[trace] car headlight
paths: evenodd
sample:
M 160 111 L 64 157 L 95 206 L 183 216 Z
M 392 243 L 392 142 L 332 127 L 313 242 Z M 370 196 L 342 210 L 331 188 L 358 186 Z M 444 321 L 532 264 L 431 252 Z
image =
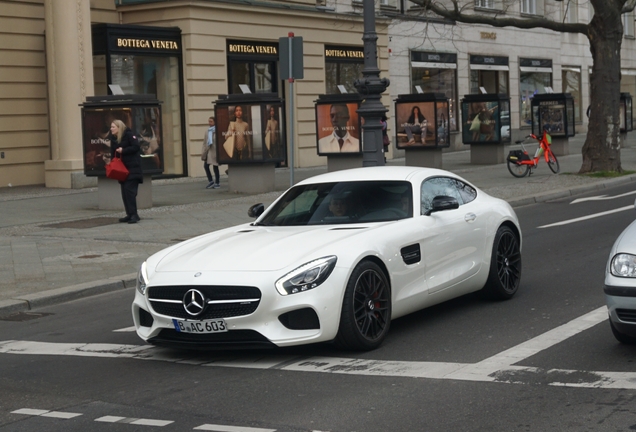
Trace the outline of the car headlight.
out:
M 337 256 L 327 256 L 307 263 L 301 266 L 279 279 L 275 284 L 279 293 L 284 296 L 306 291 L 317 287 L 327 279 L 335 266 L 337 260 Z
M 147 268 L 146 262 L 143 262 L 138 272 L 137 279 L 136 287 L 137 289 L 142 295 L 145 294 L 147 283 L 148 283 Z
M 623 253 L 619 253 L 614 256 L 611 261 L 610 270 L 611 274 L 615 276 L 632 278 L 636 278 L 636 255 L 629 254 Z

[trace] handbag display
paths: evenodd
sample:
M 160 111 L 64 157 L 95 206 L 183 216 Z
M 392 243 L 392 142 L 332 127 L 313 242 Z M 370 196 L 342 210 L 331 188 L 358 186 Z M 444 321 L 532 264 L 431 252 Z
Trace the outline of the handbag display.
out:
M 233 158 L 234 142 L 234 136 L 232 135 L 228 137 L 227 136 L 223 146 L 223 147 L 229 158 Z
M 121 159 L 122 158 L 115 153 L 115 157 L 112 158 L 110 163 L 106 164 L 106 174 L 107 178 L 113 179 L 122 182 L 126 180 L 129 174 L 128 170 Z

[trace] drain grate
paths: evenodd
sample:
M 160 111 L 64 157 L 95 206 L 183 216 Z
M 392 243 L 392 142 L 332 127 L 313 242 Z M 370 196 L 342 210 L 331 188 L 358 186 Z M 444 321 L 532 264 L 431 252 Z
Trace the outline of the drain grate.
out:
M 100 217 L 94 218 L 72 221 L 52 224 L 46 225 L 42 225 L 42 227 L 51 228 L 61 228 L 82 229 L 86 229 L 109 225 L 119 223 L 118 218 L 110 217 Z
M 24 312 L 18 312 L 4 317 L 0 317 L 0 320 L 5 321 L 10 321 L 19 322 L 32 320 L 46 316 L 54 314 L 50 313 L 46 313 Z

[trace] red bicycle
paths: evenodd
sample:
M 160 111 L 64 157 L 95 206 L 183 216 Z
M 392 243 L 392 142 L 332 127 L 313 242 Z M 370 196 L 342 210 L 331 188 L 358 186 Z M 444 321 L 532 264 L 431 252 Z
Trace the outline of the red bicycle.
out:
M 556 157 L 550 148 L 551 142 L 551 137 L 545 130 L 541 139 L 533 134 L 528 135 L 526 139 L 531 138 L 538 141 L 539 145 L 533 158 L 530 157 L 523 144 L 524 141 L 516 141 L 516 144 L 521 144 L 522 150 L 511 150 L 507 158 L 507 166 L 509 171 L 514 177 L 521 178 L 532 173 L 537 166 L 542 155 L 551 171 L 556 174 L 560 171 L 559 163 Z

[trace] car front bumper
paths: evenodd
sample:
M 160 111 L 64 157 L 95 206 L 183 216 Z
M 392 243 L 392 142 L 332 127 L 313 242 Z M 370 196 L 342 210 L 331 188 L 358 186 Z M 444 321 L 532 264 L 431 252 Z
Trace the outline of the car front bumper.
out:
M 283 296 L 278 293 L 275 287 L 276 280 L 280 275 L 264 274 L 260 272 L 246 272 L 241 274 L 216 272 L 209 275 L 204 274 L 196 278 L 179 273 L 157 274 L 149 284 L 145 294 L 135 290 L 135 296 L 132 306 L 132 314 L 136 331 L 140 338 L 153 344 L 189 348 L 227 348 L 282 347 L 334 340 L 338 330 L 343 294 L 348 274 L 348 269 L 336 267 L 327 280 L 317 287 L 305 292 Z M 228 328 L 228 332 L 205 334 L 180 333 L 175 330 L 173 319 L 178 317 L 159 314 L 153 308 L 148 298 L 150 288 L 163 286 L 174 287 L 185 285 L 189 287 L 204 286 L 245 286 L 258 287 L 262 294 L 257 308 L 250 314 L 224 318 Z M 302 324 L 293 324 L 307 316 L 317 316 L 317 324 L 304 329 Z
M 605 285 L 604 289 L 609 318 L 616 329 L 620 332 L 629 336 L 636 337 L 636 289 L 632 287 Z

